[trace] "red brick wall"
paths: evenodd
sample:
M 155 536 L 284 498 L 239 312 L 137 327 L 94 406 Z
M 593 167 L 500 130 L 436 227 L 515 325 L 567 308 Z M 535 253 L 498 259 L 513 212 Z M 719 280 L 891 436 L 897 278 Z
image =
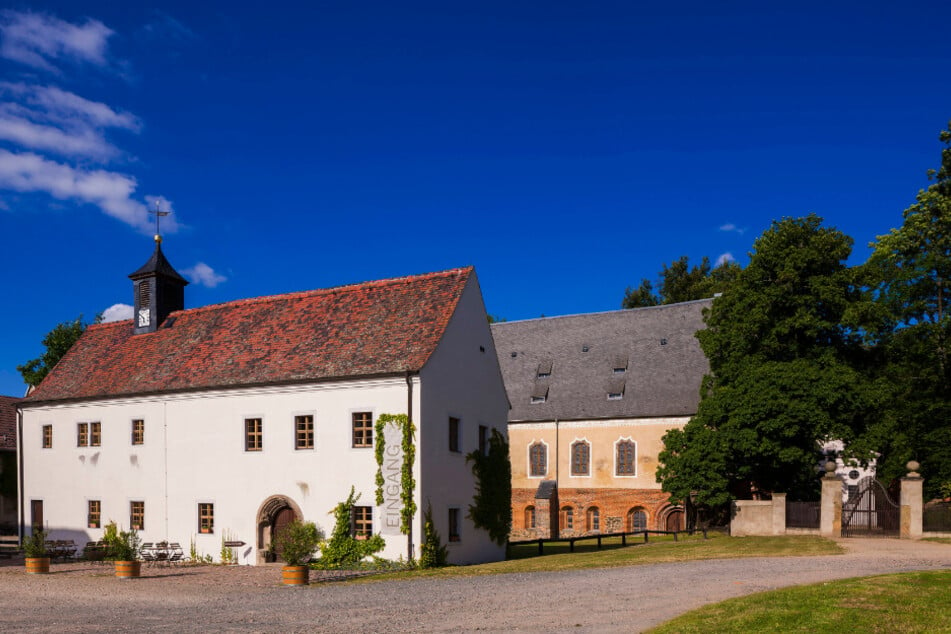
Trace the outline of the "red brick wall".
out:
M 554 527 L 558 526 L 558 510 L 565 506 L 572 506 L 575 526 L 572 530 L 560 530 L 560 537 L 580 536 L 587 533 L 586 524 L 587 512 L 593 505 L 599 508 L 601 534 L 628 530 L 627 515 L 632 508 L 642 508 L 647 514 L 647 528 L 651 530 L 666 530 L 664 515 L 669 506 L 667 493 L 658 490 L 593 488 L 559 488 L 557 495 L 558 505 L 552 508 Z M 548 506 L 548 500 L 535 500 L 535 489 L 512 489 L 513 526 L 510 538 L 514 540 L 546 538 L 550 536 L 539 508 L 539 501 Z M 525 527 L 525 508 L 530 505 L 536 506 L 536 530 Z

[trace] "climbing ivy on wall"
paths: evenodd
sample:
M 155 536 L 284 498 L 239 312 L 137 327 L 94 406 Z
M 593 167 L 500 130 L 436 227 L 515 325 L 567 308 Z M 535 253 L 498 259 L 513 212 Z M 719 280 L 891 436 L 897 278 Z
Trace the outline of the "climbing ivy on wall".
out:
M 494 428 L 488 444 L 488 452 L 484 454 L 477 449 L 467 455 L 467 462 L 472 462 L 472 468 L 476 481 L 476 491 L 473 497 L 473 503 L 469 507 L 469 517 L 476 527 L 485 529 L 496 544 L 503 545 L 507 542 L 512 523 L 511 504 L 511 467 L 509 457 L 509 446 L 505 437 Z
M 409 533 L 412 520 L 416 512 L 417 508 L 413 495 L 416 483 L 413 474 L 413 467 L 415 459 L 415 446 L 414 441 L 415 427 L 407 415 L 403 414 L 394 415 L 390 414 L 381 414 L 375 424 L 374 437 L 375 455 L 378 467 L 376 478 L 376 502 L 379 507 L 385 503 L 383 493 L 385 481 L 382 471 L 385 447 L 384 431 L 387 424 L 394 423 L 399 427 L 402 433 L 402 441 L 403 461 L 401 469 L 401 522 L 400 529 L 403 534 Z

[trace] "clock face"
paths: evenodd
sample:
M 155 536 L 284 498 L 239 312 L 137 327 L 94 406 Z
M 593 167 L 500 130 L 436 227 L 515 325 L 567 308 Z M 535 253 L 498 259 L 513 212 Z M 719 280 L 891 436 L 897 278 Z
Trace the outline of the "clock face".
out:
M 148 326 L 150 322 L 150 310 L 146 308 L 144 309 L 140 309 L 138 313 L 138 326 Z

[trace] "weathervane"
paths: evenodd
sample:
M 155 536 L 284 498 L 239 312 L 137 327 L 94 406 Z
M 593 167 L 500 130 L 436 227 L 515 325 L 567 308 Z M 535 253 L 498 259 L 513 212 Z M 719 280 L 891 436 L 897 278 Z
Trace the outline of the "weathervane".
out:
M 154 239 L 157 243 L 161 243 L 160 226 L 160 218 L 167 216 L 172 212 L 168 211 L 160 211 L 160 199 L 155 199 L 155 209 L 149 211 L 150 214 L 154 214 L 156 227 Z

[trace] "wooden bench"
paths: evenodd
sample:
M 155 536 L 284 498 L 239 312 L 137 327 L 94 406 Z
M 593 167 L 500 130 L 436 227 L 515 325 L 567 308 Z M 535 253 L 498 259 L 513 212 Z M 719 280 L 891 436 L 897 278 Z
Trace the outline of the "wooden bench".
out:
M 14 535 L 5 535 L 0 537 L 0 558 L 11 558 L 17 556 L 21 553 L 18 536 Z

